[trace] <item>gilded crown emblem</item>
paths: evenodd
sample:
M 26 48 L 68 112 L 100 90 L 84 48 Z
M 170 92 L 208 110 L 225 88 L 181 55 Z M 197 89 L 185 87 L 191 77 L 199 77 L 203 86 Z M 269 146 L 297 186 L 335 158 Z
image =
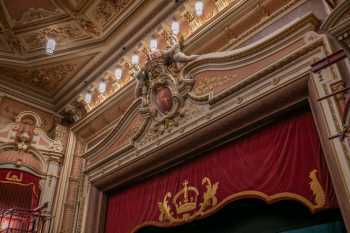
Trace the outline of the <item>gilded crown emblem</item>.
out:
M 177 215 L 178 214 L 180 214 L 188 212 L 195 210 L 197 206 L 197 202 L 199 194 L 198 190 L 194 187 L 190 186 L 189 188 L 188 183 L 186 179 L 183 184 L 184 188 L 174 196 L 173 203 L 176 208 Z
M 197 188 L 193 186 L 189 186 L 189 183 L 186 179 L 183 183 L 183 188 L 178 192 L 174 196 L 172 200 L 172 193 L 168 192 L 165 196 L 162 202 L 158 203 L 160 211 L 160 215 L 159 220 L 163 222 L 167 222 L 174 223 L 178 222 L 189 221 L 199 216 L 205 215 L 209 211 L 214 207 L 217 203 L 216 193 L 218 188 L 219 183 L 212 184 L 209 178 L 205 177 L 202 181 L 202 184 L 205 185 L 206 190 L 200 198 L 200 192 Z M 172 205 L 168 202 L 172 201 Z

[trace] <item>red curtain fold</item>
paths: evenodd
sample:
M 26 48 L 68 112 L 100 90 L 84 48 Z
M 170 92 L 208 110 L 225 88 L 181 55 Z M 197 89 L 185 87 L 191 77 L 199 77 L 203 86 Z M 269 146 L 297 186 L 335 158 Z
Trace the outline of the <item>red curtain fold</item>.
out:
M 22 171 L 13 169 L 0 169 L 0 209 L 21 208 L 28 209 L 32 209 L 37 207 L 39 202 L 40 194 L 40 185 L 39 187 L 40 178 L 31 174 L 27 172 Z
M 322 157 L 322 152 L 311 113 L 303 113 L 280 121 L 220 147 L 205 154 L 196 159 L 151 178 L 144 182 L 113 193 L 109 195 L 106 219 L 106 233 L 130 233 L 146 225 L 169 226 L 183 223 L 210 215 L 228 203 L 238 199 L 252 197 L 260 198 L 270 203 L 280 200 L 289 199 L 302 202 L 313 212 L 328 208 L 333 208 L 337 205 L 326 165 Z

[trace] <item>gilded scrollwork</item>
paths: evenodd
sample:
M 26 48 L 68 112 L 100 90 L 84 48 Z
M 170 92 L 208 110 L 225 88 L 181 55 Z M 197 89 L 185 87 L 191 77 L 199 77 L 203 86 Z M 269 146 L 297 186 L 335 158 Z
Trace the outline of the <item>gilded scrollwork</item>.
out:
M 205 185 L 206 190 L 202 195 L 197 187 L 189 186 L 189 183 L 186 179 L 183 183 L 183 188 L 174 195 L 170 192 L 166 193 L 162 201 L 157 203 L 160 212 L 159 221 L 163 223 L 172 224 L 184 223 L 195 219 L 202 216 L 210 214 L 213 210 L 222 206 L 225 201 L 239 199 L 237 198 L 257 196 L 269 203 L 274 201 L 272 200 L 291 199 L 295 199 L 300 201 L 310 208 L 312 210 L 317 210 L 326 206 L 327 200 L 325 192 L 317 176 L 318 170 L 314 168 L 309 174 L 310 181 L 309 185 L 314 197 L 314 202 L 309 201 L 308 199 L 298 194 L 286 192 L 273 194 L 269 196 L 262 192 L 252 190 L 233 193 L 219 202 L 216 195 L 219 187 L 219 182 L 212 183 L 212 181 L 207 177 L 202 178 L 202 185 Z
M 315 208 L 316 207 L 317 208 L 325 206 L 326 202 L 326 195 L 324 190 L 317 177 L 317 174 L 318 170 L 314 169 L 309 173 L 309 177 L 311 180 L 310 184 L 310 188 L 312 191 L 315 197 L 314 201 L 316 204 Z

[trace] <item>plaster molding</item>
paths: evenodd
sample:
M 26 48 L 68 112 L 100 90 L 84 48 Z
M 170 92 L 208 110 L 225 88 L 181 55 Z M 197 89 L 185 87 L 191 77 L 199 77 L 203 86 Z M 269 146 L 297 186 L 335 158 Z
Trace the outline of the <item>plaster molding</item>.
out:
M 283 59 L 275 58 L 278 62 L 265 67 L 257 73 L 247 77 L 241 76 L 245 80 L 237 83 L 231 87 L 227 84 L 227 89 L 219 94 L 208 93 L 208 97 L 199 97 L 191 92 L 190 97 L 196 102 L 187 101 L 190 110 L 197 109 L 187 124 L 179 126 L 175 131 L 182 131 L 187 128 L 189 123 L 195 129 L 199 123 L 198 117 L 202 115 L 202 119 L 210 113 L 209 109 L 214 109 L 214 106 L 228 96 L 234 99 L 235 105 L 243 103 L 238 100 L 243 97 L 231 97 L 238 94 L 238 90 L 242 90 L 253 83 L 257 84 L 262 78 L 267 76 L 283 65 L 287 65 L 291 61 L 295 60 L 302 55 L 317 48 L 321 42 L 308 44 L 308 39 L 313 36 L 313 40 L 317 40 L 318 36 L 310 32 L 305 35 L 305 30 L 300 29 L 300 24 L 296 23 L 300 30 L 296 30 L 288 29 L 274 35 L 246 48 L 228 52 L 215 53 L 206 55 L 184 67 L 182 72 L 182 76 L 197 81 L 197 77 L 202 71 L 213 70 L 221 70 L 234 72 L 234 70 L 244 66 L 248 67 L 258 61 L 270 56 L 275 51 L 283 51 L 284 48 L 288 48 L 294 44 L 298 45 L 299 52 L 290 54 L 287 59 Z M 84 156 L 88 161 L 88 171 L 92 165 L 90 159 L 92 154 L 97 154 L 101 157 L 105 157 L 103 161 L 126 152 L 124 151 L 107 155 L 102 154 L 104 149 L 110 146 L 110 141 L 116 140 L 115 138 L 120 127 L 118 125 L 106 138 L 106 140 L 102 141 L 96 146 L 90 149 Z M 158 139 L 151 139 L 150 144 L 142 139 L 134 141 L 138 151 L 141 151 L 140 147 L 154 147 L 154 143 L 159 144 L 163 142 L 165 135 Z M 279 80 L 275 79 L 274 84 L 283 83 L 279 77 Z M 127 111 L 126 115 L 131 115 L 130 111 L 135 111 L 133 107 Z M 167 137 L 174 137 L 176 134 L 173 130 L 171 135 L 166 134 Z M 125 116 L 119 121 L 125 123 Z M 308 23 L 308 18 L 301 19 Z M 258 91 L 253 88 L 253 93 Z M 144 137 L 145 133 L 139 133 Z M 198 101 L 203 103 L 198 105 Z M 293 36 L 285 36 L 291 35 L 291 31 Z M 210 115 L 214 115 L 213 111 Z M 267 88 L 270 88 L 268 84 Z

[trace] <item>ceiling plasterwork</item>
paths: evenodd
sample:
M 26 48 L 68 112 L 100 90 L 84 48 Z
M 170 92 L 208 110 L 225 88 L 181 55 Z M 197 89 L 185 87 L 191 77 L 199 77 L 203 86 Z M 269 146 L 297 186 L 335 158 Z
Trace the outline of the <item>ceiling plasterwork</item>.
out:
M 105 51 L 105 39 L 111 39 L 106 36 L 117 29 L 116 25 L 120 23 L 120 17 L 136 10 L 143 1 L 120 0 L 5 0 L 0 0 L 0 84 L 3 90 L 14 90 L 21 93 L 20 98 L 28 94 L 29 100 L 32 95 L 43 99 L 50 97 L 54 101 L 73 89 L 85 80 L 79 72 L 85 68 L 93 58 Z M 51 56 L 47 56 L 45 49 L 48 37 L 55 39 L 57 43 L 55 53 Z M 151 4 L 157 5 L 158 0 Z M 64 88 L 66 93 L 61 93 Z
M 73 77 L 92 57 L 92 55 L 77 58 L 43 65 L 39 65 L 32 67 L 24 67 L 13 65 L 0 65 L 0 82 L 10 83 L 16 85 L 27 86 L 27 93 L 31 90 L 38 92 L 47 97 L 54 97 L 57 92 L 62 88 L 62 86 L 69 82 Z
M 112 0 L 102 0 L 100 1 L 95 1 L 95 3 L 86 13 L 92 20 L 93 21 L 97 23 L 99 27 L 105 29 L 124 12 L 125 9 L 130 6 L 133 2 L 132 0 L 118 0 L 120 1 Z
M 59 24 L 42 29 L 38 30 L 39 31 L 30 32 L 21 36 L 24 46 L 27 51 L 44 48 L 46 44 L 47 37 L 49 36 L 54 38 L 58 44 L 64 45 L 69 43 L 70 47 L 75 44 L 74 42 L 91 38 L 91 36 L 77 24 L 69 23 L 65 23 Z
M 8 25 L 12 28 L 20 28 L 26 25 L 34 23 L 38 23 L 41 21 L 46 21 L 53 20 L 57 18 L 65 15 L 65 13 L 62 9 L 58 8 L 53 1 L 47 0 L 22 1 L 20 0 L 2 0 L 1 3 Z
M 55 0 L 30 0 L 26 1 L 20 0 L 0 0 L 0 33 L 11 50 L 0 50 L 0 58 L 9 58 L 29 61 L 36 57 L 45 57 L 45 53 L 44 48 L 47 37 L 53 37 L 57 42 L 56 55 L 66 50 L 67 48 L 72 49 L 78 48 L 82 46 L 101 41 L 105 35 L 111 32 L 109 28 L 118 22 L 119 17 L 126 13 L 131 5 L 138 5 L 136 1 L 128 0 L 65 0 L 61 1 Z M 7 53 L 1 54 L 2 51 Z

